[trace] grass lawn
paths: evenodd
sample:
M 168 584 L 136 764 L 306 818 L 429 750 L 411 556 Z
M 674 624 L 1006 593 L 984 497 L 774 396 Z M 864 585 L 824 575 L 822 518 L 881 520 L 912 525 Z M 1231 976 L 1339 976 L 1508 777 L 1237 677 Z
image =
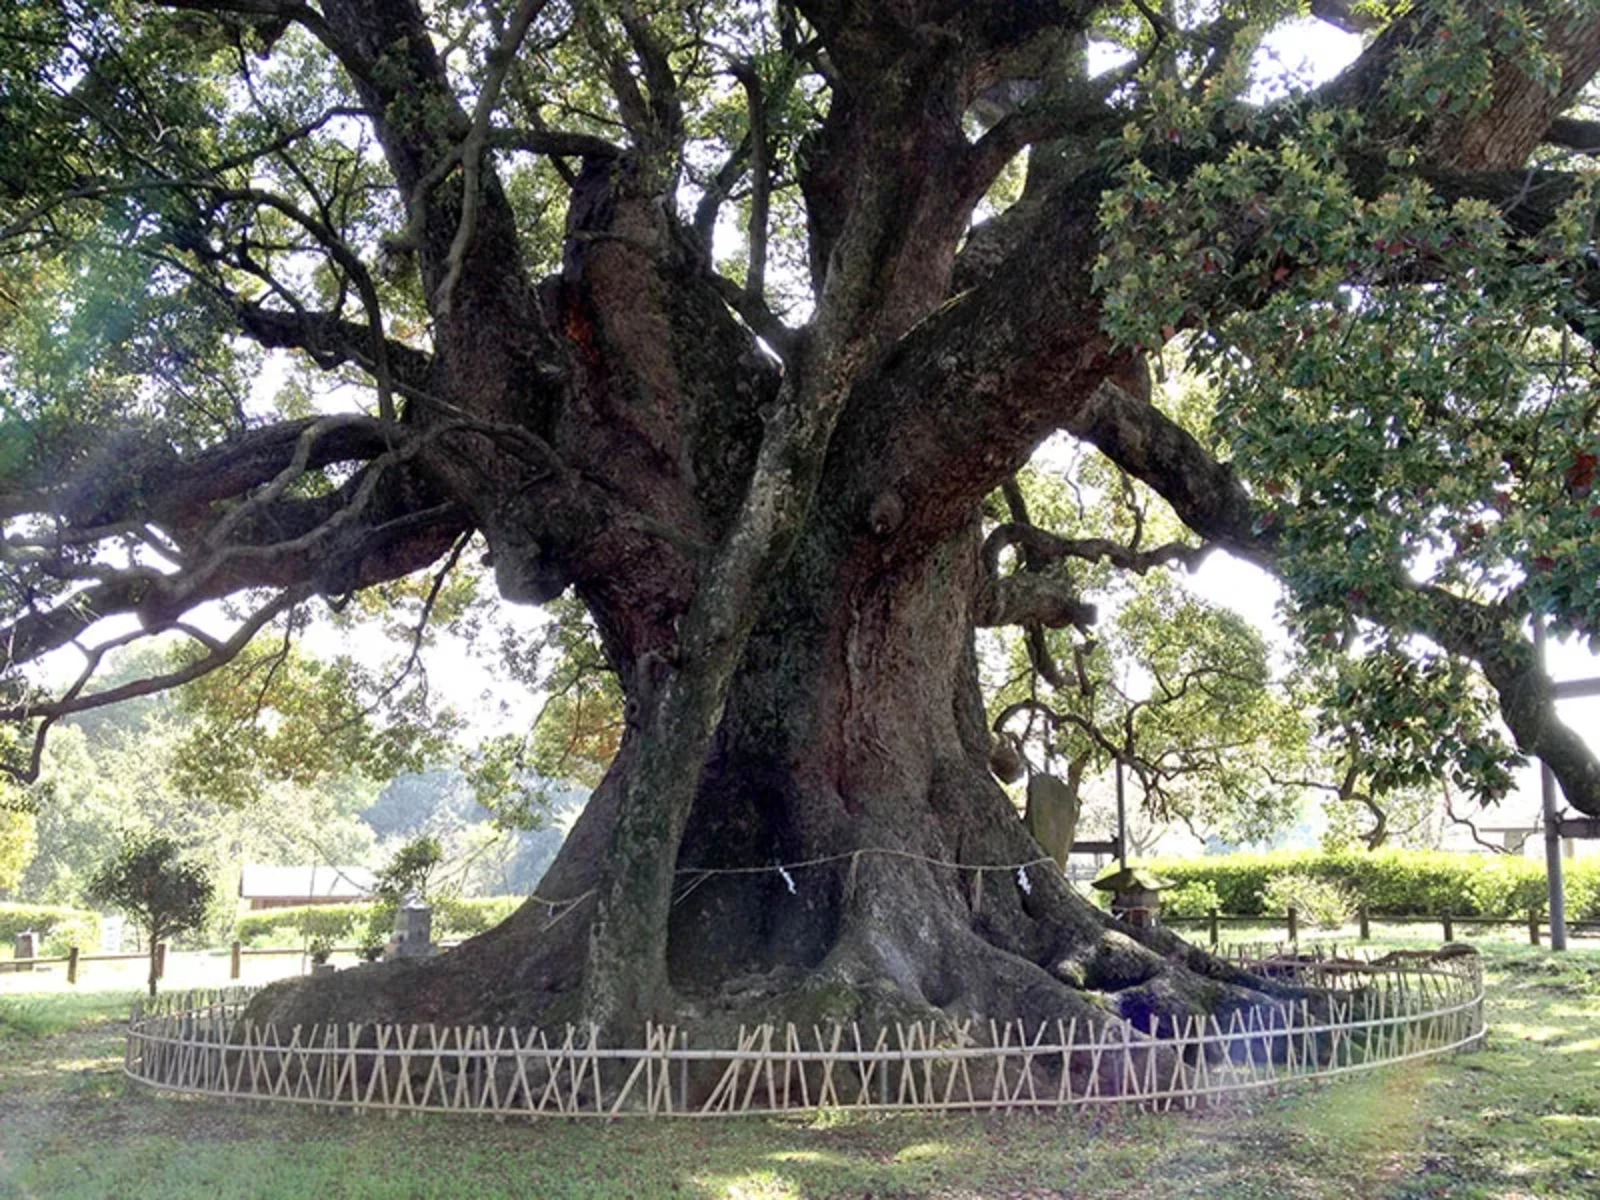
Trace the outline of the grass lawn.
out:
M 1486 1051 L 1429 1064 L 1402 1066 L 1277 1097 L 1254 1096 L 1227 1110 L 1192 1115 L 1074 1114 L 1046 1117 L 819 1117 L 708 1122 L 516 1123 L 330 1115 L 166 1097 L 123 1083 L 121 1021 L 133 992 L 0 996 L 0 1197 L 359 1198 L 776 1197 L 1111 1197 L 1124 1198 L 1443 1197 L 1600 1197 L 1600 950 L 1557 955 L 1507 943 L 1480 942 L 1488 962 L 1490 1041 Z

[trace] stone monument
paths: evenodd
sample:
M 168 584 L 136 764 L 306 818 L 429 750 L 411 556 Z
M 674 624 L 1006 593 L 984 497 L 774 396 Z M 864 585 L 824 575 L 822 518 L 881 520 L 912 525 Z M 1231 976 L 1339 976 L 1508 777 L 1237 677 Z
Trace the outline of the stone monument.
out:
M 437 953 L 437 948 L 431 940 L 431 908 L 420 896 L 412 895 L 407 897 L 398 910 L 395 929 L 384 956 L 385 960 L 428 957 Z

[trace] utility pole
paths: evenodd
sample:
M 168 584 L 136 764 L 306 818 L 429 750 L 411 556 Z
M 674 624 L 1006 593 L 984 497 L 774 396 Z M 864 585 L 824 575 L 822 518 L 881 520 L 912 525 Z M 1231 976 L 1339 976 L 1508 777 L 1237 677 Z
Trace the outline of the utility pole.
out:
M 1541 759 L 1541 794 L 1546 856 L 1549 908 L 1550 946 L 1553 951 L 1565 951 L 1567 946 L 1563 865 L 1561 854 L 1561 823 L 1557 808 L 1555 781 L 1551 767 Z M 1534 621 L 1534 643 L 1540 671 L 1548 678 L 1546 655 L 1545 621 L 1537 616 Z
M 1125 803 L 1123 759 L 1119 753 L 1116 759 L 1116 770 L 1115 774 L 1116 790 L 1118 843 L 1119 849 L 1119 866 L 1125 872 L 1127 868 L 1127 829 Z

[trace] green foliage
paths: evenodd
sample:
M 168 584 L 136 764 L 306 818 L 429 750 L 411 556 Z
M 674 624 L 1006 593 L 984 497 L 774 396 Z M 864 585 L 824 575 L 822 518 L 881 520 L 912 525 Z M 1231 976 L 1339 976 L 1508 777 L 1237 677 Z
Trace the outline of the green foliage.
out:
M 1499 802 L 1514 786 L 1512 771 L 1526 761 L 1504 742 L 1494 700 L 1486 684 L 1461 661 L 1435 655 L 1419 656 L 1390 645 L 1339 661 L 1323 732 L 1344 735 L 1343 751 L 1359 762 L 1371 793 L 1378 797 L 1447 779 L 1481 805 Z
M 1179 821 L 1236 842 L 1262 841 L 1297 819 L 1304 796 L 1291 781 L 1308 773 L 1312 734 L 1298 697 L 1274 673 L 1262 635 L 1234 612 L 1196 596 L 1166 567 L 1135 576 L 1103 561 L 1073 562 L 1072 568 L 1050 567 L 1101 610 L 1092 637 L 1048 629 L 1037 635 L 1058 672 L 1054 681 L 1023 633 L 989 633 L 986 660 L 1004 662 L 1003 676 L 990 669 L 990 716 L 1018 739 L 1034 770 L 1068 779 L 1109 774 L 1112 746 L 1125 754 L 1131 797 L 1157 822 Z M 1032 521 L 1076 538 L 1132 543 L 1141 537 L 1182 543 L 1183 531 L 1144 489 L 1092 459 L 1081 459 L 1072 466 L 1073 491 L 1031 469 L 1018 478 Z
M 1175 917 L 1203 917 L 1214 911 L 1222 911 L 1224 906 L 1218 893 L 1209 881 L 1203 879 L 1190 881 L 1164 891 L 1161 895 L 1161 907 L 1163 914 Z
M 266 780 L 280 780 L 306 789 L 352 773 L 375 781 L 422 768 L 428 758 L 444 753 L 457 723 L 450 714 L 439 714 L 431 723 L 415 692 L 388 695 L 384 700 L 393 719 L 381 725 L 371 719 L 371 695 L 381 689 L 369 672 L 349 658 L 322 661 L 300 651 L 278 648 L 248 649 L 235 664 L 206 676 L 178 692 L 180 711 L 189 720 L 172 756 L 173 783 L 181 790 L 241 806 L 263 800 Z
M 15 891 L 37 847 L 35 813 L 7 808 L 0 804 L 0 895 Z
M 137 819 L 142 800 L 160 798 L 159 784 L 150 764 L 154 754 L 122 753 L 109 749 L 102 755 L 94 752 L 83 730 L 70 726 L 55 732 L 47 746 L 43 779 L 34 789 L 40 803 L 35 821 L 44 849 L 36 854 L 22 878 L 20 893 L 50 903 L 83 903 L 88 880 L 100 863 L 116 851 L 116 830 L 141 824 Z
M 1300 919 L 1325 929 L 1338 929 L 1356 912 L 1357 901 L 1344 884 L 1310 875 L 1291 872 L 1273 876 L 1264 887 L 1261 898 L 1262 910 L 1268 914 L 1286 913 L 1292 907 Z
M 557 792 L 576 784 L 587 790 L 596 787 L 615 755 L 623 727 L 623 695 L 617 676 L 606 658 L 595 627 L 581 601 L 568 595 L 545 606 L 549 621 L 538 638 L 523 641 L 509 636 L 503 662 L 514 680 L 547 696 L 529 734 L 504 734 L 483 739 L 462 764 L 477 800 L 503 829 L 535 829 L 547 821 Z
M 1530 910 L 1546 907 L 1546 886 L 1543 862 L 1517 856 L 1421 851 L 1381 850 L 1369 853 L 1276 852 L 1161 861 L 1154 868 L 1180 885 L 1204 883 L 1215 890 L 1224 913 L 1249 916 L 1278 915 L 1264 900 L 1278 878 L 1292 876 L 1337 886 L 1375 915 L 1436 916 L 1445 911 L 1464 916 L 1506 916 L 1518 920 Z M 1581 860 L 1567 865 L 1566 881 L 1569 916 L 1575 919 L 1600 919 L 1600 867 Z
M 524 898 L 517 896 L 470 898 L 444 896 L 433 900 L 435 936 L 450 937 L 469 937 L 486 931 L 510 916 L 524 902 Z
M 43 953 L 52 956 L 63 955 L 70 946 L 77 945 L 85 954 L 97 950 L 100 942 L 100 916 L 96 912 L 60 906 L 0 903 L 0 948 L 10 948 L 17 933 L 32 930 L 41 934 Z
M 593 789 L 615 755 L 622 728 L 623 695 L 617 677 L 605 658 L 592 622 L 574 600 L 557 602 L 547 634 L 548 653 L 555 659 L 543 683 L 550 696 L 536 724 L 530 766 L 548 779 L 570 779 Z
M 171 694 L 146 698 L 87 713 L 53 732 L 46 747 L 43 778 L 31 791 L 40 848 L 24 874 L 17 892 L 32 899 L 59 904 L 84 904 L 88 880 L 103 861 L 117 851 L 117 830 L 158 832 L 179 842 L 186 855 L 205 865 L 218 887 L 204 935 L 213 943 L 226 940 L 234 919 L 237 872 L 242 863 L 364 862 L 372 855 L 373 832 L 354 815 L 372 803 L 377 786 L 359 775 L 337 774 L 306 785 L 277 781 L 256 781 L 260 802 L 239 806 L 205 794 L 183 793 L 174 782 L 174 755 L 191 728 L 190 717 Z M 156 649 L 115 662 L 106 682 L 113 684 L 142 676 L 166 662 L 165 654 Z
M 143 930 L 153 951 L 157 943 L 184 932 L 197 929 L 206 922 L 214 888 L 204 867 L 183 857 L 177 842 L 163 836 L 125 835 L 118 851 L 89 881 L 88 894 L 96 902 L 122 910 Z M 149 983 L 152 996 L 155 992 L 156 981 L 153 956 Z
M 1117 337 L 1196 372 L 1210 387 L 1211 413 L 1193 432 L 1243 481 L 1261 513 L 1254 533 L 1273 538 L 1308 673 L 1327 669 L 1324 727 L 1361 771 L 1358 787 L 1374 796 L 1439 777 L 1486 803 L 1504 794 L 1517 759 L 1492 716 L 1483 681 L 1421 641 L 1380 628 L 1419 629 L 1419 581 L 1490 606 L 1482 619 L 1519 631 L 1530 616 L 1549 616 L 1558 631 L 1593 640 L 1600 631 L 1600 539 L 1595 539 L 1596 376 L 1580 365 L 1597 326 L 1591 302 L 1575 295 L 1593 242 L 1594 177 L 1575 174 L 1552 219 L 1521 226 L 1515 201 L 1503 209 L 1414 177 L 1412 151 L 1393 133 L 1420 123 L 1443 136 L 1490 103 L 1493 55 L 1543 81 L 1552 75 L 1551 16 L 1563 6 L 1541 2 L 1503 5 L 1442 3 L 1414 8 L 1420 24 L 1378 96 L 1362 96 L 1359 111 L 1309 103 L 1245 108 L 1229 86 L 1188 89 L 1163 81 L 1125 127 L 1119 182 L 1101 200 L 1105 239 L 1096 274 Z
M 280 907 L 242 914 L 235 922 L 233 936 L 245 945 L 259 948 L 303 945 L 308 938 L 328 938 L 342 945 L 355 941 L 356 931 L 374 906 L 370 903 L 353 903 Z
M 432 900 L 430 885 L 444 855 L 439 839 L 430 835 L 422 835 L 407 842 L 396 851 L 390 861 L 377 875 L 374 886 L 376 894 L 390 903 L 398 904 L 413 896 L 427 900 Z

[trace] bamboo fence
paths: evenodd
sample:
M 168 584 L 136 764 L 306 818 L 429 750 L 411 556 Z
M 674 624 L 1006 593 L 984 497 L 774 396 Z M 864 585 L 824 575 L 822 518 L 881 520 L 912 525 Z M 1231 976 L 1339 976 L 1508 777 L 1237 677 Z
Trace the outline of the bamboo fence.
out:
M 123 1066 L 128 1077 L 154 1088 L 178 1093 L 390 1114 L 440 1112 L 504 1117 L 711 1117 L 821 1109 L 884 1111 L 1043 1110 L 1133 1104 L 1158 1111 L 1220 1105 L 1238 1093 L 1359 1072 L 1475 1047 L 1484 1036 L 1482 971 L 1475 954 L 1442 961 L 1277 963 L 1274 971 L 1319 990 L 1305 999 L 1269 1003 L 1225 1015 L 1152 1020 L 1145 1029 L 1115 1018 L 1092 1024 L 1078 1019 L 1040 1024 L 908 1023 L 865 1035 L 856 1024 L 801 1029 L 768 1025 L 741 1029 L 733 1047 L 695 1047 L 677 1026 L 648 1026 L 642 1048 L 602 1047 L 595 1031 L 339 1023 L 287 1030 L 253 1023 L 244 1016 L 249 991 L 177 995 L 133 1012 Z

